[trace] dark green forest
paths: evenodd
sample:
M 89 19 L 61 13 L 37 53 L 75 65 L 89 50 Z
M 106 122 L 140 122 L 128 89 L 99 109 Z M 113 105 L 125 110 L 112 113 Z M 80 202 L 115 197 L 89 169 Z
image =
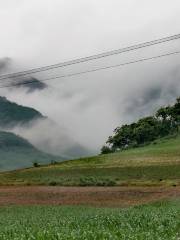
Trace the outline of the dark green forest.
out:
M 0 97 L 0 155 L 0 172 L 3 171 L 12 170 L 20 168 L 32 167 L 34 163 L 42 164 L 46 164 L 52 161 L 59 161 L 63 159 L 58 156 L 58 157 L 45 153 L 39 150 L 25 139 L 11 132 L 11 128 L 19 125 L 23 126 L 28 124 L 32 121 L 37 119 L 41 119 L 45 118 L 41 113 L 34 109 L 29 107 L 22 106 L 10 101 L 4 97 Z
M 105 145 L 101 148 L 101 153 L 104 154 L 121 150 L 142 146 L 148 144 L 157 139 L 171 135 L 178 134 L 179 130 L 180 122 L 180 97 L 176 99 L 175 105 L 170 106 L 162 107 L 152 116 L 148 116 L 140 119 L 136 122 L 129 124 L 125 124 L 115 129 L 112 136 L 109 137 Z
M 31 121 L 39 118 L 43 118 L 42 114 L 36 110 L 32 108 L 22 106 L 8 100 L 4 97 L 1 97 L 0 95 L 0 126 L 3 127 L 13 127 L 17 125 L 18 124 L 26 124 Z

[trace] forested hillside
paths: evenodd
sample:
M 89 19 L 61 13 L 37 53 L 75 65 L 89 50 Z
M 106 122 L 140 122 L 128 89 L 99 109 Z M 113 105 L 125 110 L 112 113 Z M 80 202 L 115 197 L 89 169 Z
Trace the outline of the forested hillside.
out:
M 9 101 L 4 97 L 0 97 L 0 127 L 12 127 L 18 124 L 26 124 L 33 120 L 40 118 L 43 118 L 43 116 L 41 113 L 34 109 L 33 108 L 25 107 Z
M 155 113 L 155 115 L 142 118 L 138 121 L 130 124 L 126 124 L 116 128 L 113 135 L 108 138 L 106 145 L 102 147 L 101 152 L 104 154 L 117 151 L 118 150 L 123 150 L 128 148 L 132 148 L 142 146 L 148 144 L 157 139 L 170 135 L 174 135 L 178 134 L 180 125 L 180 96 L 176 101 L 174 105 L 170 106 L 162 107 Z

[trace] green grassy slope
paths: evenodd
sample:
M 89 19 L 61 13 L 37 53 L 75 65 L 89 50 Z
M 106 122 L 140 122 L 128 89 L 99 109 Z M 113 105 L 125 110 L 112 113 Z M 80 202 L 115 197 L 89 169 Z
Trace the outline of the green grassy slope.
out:
M 33 164 L 33 162 L 37 162 L 42 164 L 46 164 L 51 162 L 51 160 L 57 160 L 57 157 L 52 156 L 44 153 L 38 150 L 26 140 L 12 133 L 8 132 L 4 132 L 0 131 L 0 171 L 11 170 L 12 170 L 20 168 L 31 167 Z
M 53 165 L 46 166 L 38 168 L 33 168 L 0 174 L 0 184 L 16 184 L 49 185 L 79 185 L 83 186 L 94 185 L 136 185 L 140 184 L 149 185 L 162 185 L 167 184 L 173 185 L 180 184 L 180 135 L 179 137 L 160 140 L 150 145 L 143 147 L 116 153 L 68 161 Z

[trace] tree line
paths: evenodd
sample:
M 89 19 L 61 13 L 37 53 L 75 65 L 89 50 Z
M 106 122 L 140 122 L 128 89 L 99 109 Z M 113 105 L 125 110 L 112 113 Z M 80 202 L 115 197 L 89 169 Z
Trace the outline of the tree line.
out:
M 170 106 L 162 107 L 152 116 L 145 117 L 140 119 L 136 122 L 129 124 L 125 124 L 120 127 L 115 128 L 113 135 L 109 137 L 105 145 L 101 149 L 101 153 L 104 154 L 113 152 L 130 148 L 138 147 L 143 145 L 148 144 L 155 140 L 172 134 L 176 134 L 179 132 L 180 122 L 180 97 L 176 99 L 175 105 Z

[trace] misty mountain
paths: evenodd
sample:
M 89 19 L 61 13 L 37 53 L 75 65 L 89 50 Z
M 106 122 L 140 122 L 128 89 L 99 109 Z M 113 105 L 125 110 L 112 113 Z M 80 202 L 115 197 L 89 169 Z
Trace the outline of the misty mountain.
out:
M 34 120 L 44 118 L 42 114 L 36 110 L 32 108 L 22 106 L 8 100 L 4 97 L 0 97 L 0 127 L 6 127 L 8 128 L 13 127 L 19 124 L 24 125 L 22 124 L 26 124 Z
M 51 155 L 40 150 L 29 142 L 29 141 L 22 137 L 16 134 L 8 131 L 13 131 L 13 128 L 20 126 L 26 128 L 32 124 L 35 120 L 42 120 L 46 119 L 41 113 L 34 109 L 29 107 L 22 106 L 10 101 L 4 97 L 0 97 L 0 125 L 1 129 L 3 129 L 0 133 L 0 171 L 12 170 L 20 168 L 31 167 L 35 161 L 40 164 L 45 164 L 49 163 L 54 160 L 59 161 L 64 158 Z M 3 131 L 6 129 L 8 132 Z
M 19 136 L 9 132 L 6 132 L 0 131 L 0 171 L 12 170 L 20 168 L 32 167 L 34 162 L 36 162 L 40 164 L 47 164 L 52 162 L 50 161 L 56 161 L 56 160 L 60 161 L 62 159 L 59 157 L 54 156 L 42 152 L 37 149 L 25 139 Z
M 14 88 L 23 88 L 27 89 L 27 92 L 30 93 L 37 90 L 39 91 L 44 89 L 48 87 L 47 84 L 44 83 L 37 79 L 38 78 L 32 77 L 24 77 L 26 78 L 22 78 L 15 80 L 9 84 Z
M 49 154 L 60 156 L 59 160 L 60 159 L 70 159 L 93 154 L 90 151 L 74 140 L 71 139 L 66 136 L 66 131 L 62 128 L 58 126 L 58 124 L 49 118 L 44 116 L 39 112 L 33 108 L 23 106 L 10 101 L 4 97 L 0 97 L 0 127 L 2 130 L 6 130 L 11 132 L 17 135 L 22 137 L 23 139 L 27 139 L 30 143 L 42 152 Z M 19 152 L 22 145 L 22 143 L 19 147 Z M 25 163 L 26 165 L 26 158 L 24 158 Z
M 22 88 L 27 89 L 27 93 L 29 93 L 37 90 L 39 91 L 44 89 L 48 87 L 48 85 L 42 82 L 38 79 L 34 77 L 30 76 L 21 76 L 19 77 L 15 77 L 7 79 L 8 80 L 8 84 L 7 85 L 12 87 L 13 88 Z M 18 70 L 14 70 L 14 62 L 12 58 L 6 57 L 4 58 L 0 58 L 0 73 L 3 74 L 16 72 Z

